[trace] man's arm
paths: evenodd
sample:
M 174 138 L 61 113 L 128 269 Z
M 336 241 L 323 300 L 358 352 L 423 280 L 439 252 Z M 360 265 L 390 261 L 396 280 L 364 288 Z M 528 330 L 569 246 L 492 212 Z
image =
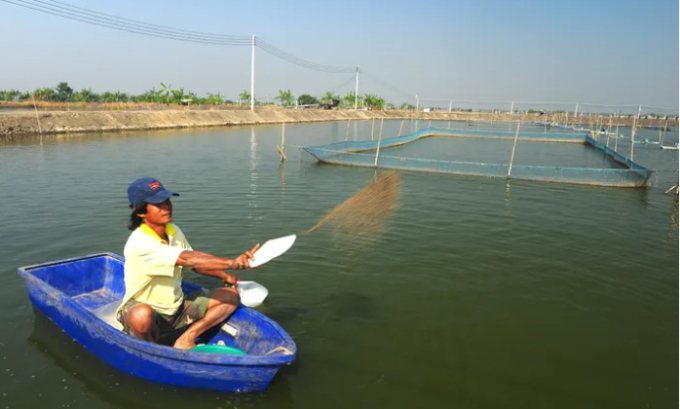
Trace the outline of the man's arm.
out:
M 239 263 L 236 259 L 232 259 L 215 256 L 207 253 L 196 251 L 190 251 L 186 250 L 181 252 L 176 262 L 176 266 L 182 266 L 191 268 L 198 271 L 209 271 L 229 269 L 239 269 Z M 245 263 L 241 263 L 242 266 Z
M 226 285 L 236 287 L 237 285 L 238 279 L 235 275 L 227 273 L 222 270 L 216 269 L 212 270 L 200 269 L 193 269 L 198 274 L 217 278 L 223 281 Z
M 250 269 L 249 261 L 254 259 L 254 254 L 259 247 L 259 243 L 251 250 L 246 252 L 235 259 L 223 258 L 206 253 L 197 251 L 189 250 L 182 251 L 177 259 L 175 265 L 189 267 L 195 270 L 218 270 L 231 269 L 235 270 L 242 269 Z

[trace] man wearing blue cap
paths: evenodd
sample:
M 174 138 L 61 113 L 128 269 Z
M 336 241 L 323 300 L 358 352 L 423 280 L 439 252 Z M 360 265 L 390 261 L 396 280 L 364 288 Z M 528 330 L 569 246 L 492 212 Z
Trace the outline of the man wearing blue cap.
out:
M 132 210 L 128 227 L 132 232 L 125 246 L 125 280 L 126 292 L 116 317 L 123 326 L 124 331 L 135 337 L 152 342 L 157 342 L 183 349 L 194 348 L 196 338 L 210 328 L 223 322 L 239 307 L 240 299 L 237 289 L 237 277 L 224 271 L 226 269 L 247 269 L 259 244 L 235 259 L 224 258 L 193 250 L 180 229 L 172 221 L 172 204 L 169 197 L 179 195 L 168 190 L 155 178 L 145 177 L 133 182 L 128 188 L 128 196 Z M 204 275 L 221 279 L 228 286 L 211 291 L 203 290 L 184 295 L 181 287 L 183 267 Z

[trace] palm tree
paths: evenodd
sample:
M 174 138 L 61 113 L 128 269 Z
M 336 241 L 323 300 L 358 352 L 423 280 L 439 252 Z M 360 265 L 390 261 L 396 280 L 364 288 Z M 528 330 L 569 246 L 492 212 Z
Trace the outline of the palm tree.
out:
M 161 83 L 161 85 L 163 89 L 161 90 L 159 90 L 158 95 L 165 95 L 165 103 L 168 104 L 169 104 L 170 100 L 170 96 L 172 93 L 170 86 L 167 86 L 163 83 Z
M 335 99 L 340 99 L 339 96 L 335 95 L 331 92 L 327 92 L 322 96 L 321 101 L 323 103 L 332 103 L 332 100 Z
M 279 91 L 279 95 L 278 95 L 273 99 L 277 99 L 282 102 L 280 104 L 285 106 L 293 103 L 293 93 L 288 90 L 285 91 L 281 89 Z
M 217 94 L 213 94 L 209 93 L 208 95 L 207 102 L 215 105 L 222 104 L 224 99 L 223 100 L 223 96 L 218 92 Z
M 364 102 L 366 106 L 372 109 L 381 109 L 384 107 L 385 103 L 384 99 L 381 98 L 374 94 L 366 94 L 368 95 L 364 95 Z
M 354 92 L 348 91 L 346 95 L 343 99 L 347 107 L 352 108 L 350 107 L 354 107 L 356 99 L 356 95 Z
M 185 96 L 184 92 L 184 88 L 180 88 L 180 89 L 171 91 L 172 97 L 172 102 L 175 103 L 181 103 Z
M 279 90 L 279 95 L 274 99 L 280 100 L 282 104 L 282 105 L 287 106 L 292 105 L 292 104 L 295 99 L 291 91 L 289 90 L 283 91 L 285 90 Z
M 246 90 L 245 90 L 240 94 L 239 95 L 239 99 L 242 101 L 249 101 L 251 98 L 251 94 Z

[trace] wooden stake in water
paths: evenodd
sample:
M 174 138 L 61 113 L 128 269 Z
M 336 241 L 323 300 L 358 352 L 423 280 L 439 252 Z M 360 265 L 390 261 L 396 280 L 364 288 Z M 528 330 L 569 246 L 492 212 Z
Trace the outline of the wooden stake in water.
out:
M 373 117 L 372 119 L 371 138 L 371 142 L 374 138 L 374 127 L 375 117 Z
M 401 135 L 404 123 L 404 120 L 402 120 L 399 131 L 398 136 L 399 138 Z
M 640 104 L 636 117 L 634 118 L 633 125 L 631 133 L 631 149 L 630 160 L 633 161 L 634 159 L 634 139 L 637 125 L 641 111 L 641 106 Z
M 379 154 L 381 139 L 382 132 L 383 128 L 383 120 L 381 117 L 381 122 L 379 136 L 376 152 L 375 160 L 374 163 L 374 167 L 377 167 L 377 165 Z
M 42 137 L 42 133 L 40 121 L 37 109 L 37 106 L 34 99 L 33 95 L 31 95 L 32 100 L 34 107 L 35 112 L 38 125 L 39 129 L 39 133 L 40 137 Z
M 510 178 L 514 159 L 516 146 L 520 127 L 520 123 L 517 124 L 516 134 L 514 139 L 510 162 L 508 171 L 507 176 L 507 178 Z
M 663 145 L 663 142 L 665 135 L 666 132 L 668 121 L 666 118 L 665 123 L 663 129 L 663 133 L 660 132 L 660 141 L 659 139 L 660 145 Z
M 283 122 L 282 125 L 282 132 L 281 147 L 277 146 L 278 154 L 279 152 L 281 162 L 288 160 L 288 159 L 285 154 L 284 150 L 285 144 L 285 122 Z
M 617 151 L 618 147 L 618 139 L 620 138 L 619 131 L 619 126 L 617 123 L 616 130 L 616 135 L 615 146 L 614 151 Z

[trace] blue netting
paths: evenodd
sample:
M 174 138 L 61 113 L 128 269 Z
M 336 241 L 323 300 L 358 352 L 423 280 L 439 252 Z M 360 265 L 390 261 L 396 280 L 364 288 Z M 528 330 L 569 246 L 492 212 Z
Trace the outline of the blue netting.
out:
M 596 141 L 587 135 L 579 134 L 536 133 L 527 132 L 519 134 L 518 139 L 540 142 L 545 141 L 575 143 L 586 143 L 627 168 L 625 169 L 517 165 L 513 165 L 510 178 L 518 179 L 605 186 L 636 187 L 647 186 L 652 172 Z M 334 164 L 386 168 L 492 177 L 507 177 L 509 164 L 438 160 L 431 159 L 402 157 L 380 154 L 376 162 L 376 149 L 379 141 L 347 141 L 327 145 L 301 148 L 322 162 Z M 475 137 L 503 139 L 514 138 L 515 132 L 490 131 L 437 128 L 427 128 L 408 136 L 385 139 L 380 142 L 380 148 L 394 147 L 430 136 Z

